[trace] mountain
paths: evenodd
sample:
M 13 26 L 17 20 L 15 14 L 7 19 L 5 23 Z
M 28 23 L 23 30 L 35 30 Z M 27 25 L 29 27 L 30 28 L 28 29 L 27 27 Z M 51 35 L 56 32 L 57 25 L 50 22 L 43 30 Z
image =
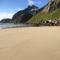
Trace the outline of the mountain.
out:
M 48 5 L 49 5 L 49 11 L 53 11 L 59 8 L 60 8 L 60 0 L 51 0 Z
M 6 18 L 7 19 L 2 19 L 0 22 L 1 23 L 11 23 L 12 19 Z
M 7 21 L 9 20 L 7 19 L 3 19 L 2 22 L 8 22 L 17 23 L 21 23 L 33 25 L 35 24 L 36 25 L 40 25 L 48 21 L 49 20 L 53 21 L 54 19 L 57 23 L 59 19 L 59 23 L 60 21 L 60 0 L 49 0 L 49 1 L 46 5 L 39 9 L 37 6 L 33 5 L 29 6 L 23 10 L 19 11 L 13 15 L 12 20 Z
M 54 20 L 58 22 L 59 22 L 60 21 L 60 0 L 51 0 L 47 3 L 49 4 L 47 4 L 43 7 L 41 7 L 43 8 L 39 10 L 41 10 L 37 15 L 32 17 L 31 19 L 26 22 L 26 23 L 30 24 L 34 24 L 33 25 L 35 24 L 36 25 L 40 24 L 39 25 L 44 23 L 45 21 L 52 20 L 53 21 Z M 59 21 L 58 21 L 58 20 L 59 20 Z
M 48 4 L 46 5 L 42 11 L 45 12 L 51 12 L 59 8 L 60 8 L 60 0 L 49 0 Z
M 34 5 L 30 6 L 29 5 L 26 9 L 19 11 L 16 13 L 14 15 L 12 19 L 12 22 L 17 23 L 23 23 L 27 22 L 30 18 L 38 13 L 39 9 L 39 8 Z

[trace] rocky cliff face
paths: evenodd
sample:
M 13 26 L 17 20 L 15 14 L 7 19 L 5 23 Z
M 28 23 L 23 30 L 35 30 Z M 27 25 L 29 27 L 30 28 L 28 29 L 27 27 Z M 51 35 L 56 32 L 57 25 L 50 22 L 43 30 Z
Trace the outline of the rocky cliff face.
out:
M 49 11 L 53 11 L 58 8 L 60 8 L 60 0 L 50 0 L 49 3 Z
M 60 0 L 49 0 L 49 2 L 48 3 L 42 11 L 45 12 L 51 12 L 59 8 L 60 8 Z

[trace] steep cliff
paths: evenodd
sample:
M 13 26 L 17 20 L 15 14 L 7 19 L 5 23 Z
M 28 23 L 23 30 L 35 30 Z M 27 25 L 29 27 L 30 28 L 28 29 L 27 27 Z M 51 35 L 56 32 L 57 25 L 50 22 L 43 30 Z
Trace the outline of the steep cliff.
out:
M 60 8 L 60 0 L 49 0 L 48 4 L 46 5 L 42 11 L 43 12 L 51 12 L 59 8 Z

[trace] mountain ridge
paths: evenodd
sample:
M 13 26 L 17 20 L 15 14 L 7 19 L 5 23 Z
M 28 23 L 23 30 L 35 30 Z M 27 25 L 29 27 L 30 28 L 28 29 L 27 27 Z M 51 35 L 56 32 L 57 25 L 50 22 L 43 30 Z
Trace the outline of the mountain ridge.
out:
M 14 23 L 16 21 L 17 22 L 24 23 L 28 20 L 33 16 L 37 14 L 39 9 L 39 8 L 34 5 L 30 6 L 29 6 L 23 10 L 20 11 L 14 14 L 12 19 Z M 19 21 L 18 22 L 18 20 L 19 20 Z
M 60 0 L 49 0 L 49 1 L 46 5 L 39 9 L 38 7 L 34 5 L 30 6 L 29 6 L 23 10 L 19 11 L 13 15 L 11 22 L 14 23 L 25 23 L 23 24 L 29 23 L 27 24 L 33 23 L 31 22 L 38 24 L 43 22 L 42 21 L 44 22 L 45 19 L 45 21 L 50 20 L 54 20 L 60 18 Z M 37 22 L 38 20 L 38 23 Z

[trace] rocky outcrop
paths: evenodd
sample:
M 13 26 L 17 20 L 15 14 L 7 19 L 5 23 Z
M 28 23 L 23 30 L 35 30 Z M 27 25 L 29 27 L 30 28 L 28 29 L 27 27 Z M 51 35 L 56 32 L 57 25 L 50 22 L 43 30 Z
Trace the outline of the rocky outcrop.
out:
M 60 0 L 51 0 L 49 3 L 49 11 L 53 11 L 59 8 L 60 8 Z
M 43 12 L 51 12 L 59 8 L 60 8 L 60 0 L 49 0 L 48 4 L 46 5 L 42 11 Z

